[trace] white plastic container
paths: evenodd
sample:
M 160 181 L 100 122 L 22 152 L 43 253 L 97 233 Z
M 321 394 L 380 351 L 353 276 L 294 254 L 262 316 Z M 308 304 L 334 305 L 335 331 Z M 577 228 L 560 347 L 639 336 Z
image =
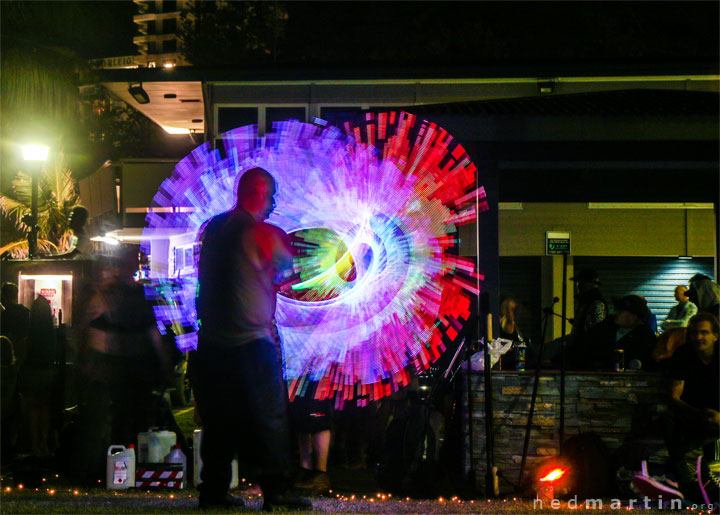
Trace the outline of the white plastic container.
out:
M 176 444 L 176 433 L 169 431 L 154 431 L 150 430 L 147 432 L 138 434 L 138 454 L 137 459 L 139 463 L 163 463 L 164 459 Z
M 193 482 L 196 487 L 202 483 L 200 475 L 203 464 L 200 454 L 200 448 L 202 440 L 202 430 L 196 429 L 193 433 L 193 461 L 194 467 Z M 234 489 L 238 487 L 239 483 L 238 470 L 238 462 L 236 457 L 232 462 L 231 466 L 232 474 L 231 478 L 230 489 Z
M 185 455 L 181 449 L 180 445 L 175 445 L 169 454 L 165 456 L 165 463 L 177 464 L 181 464 L 183 473 L 182 480 L 180 488 L 183 489 L 187 486 L 187 461 Z
M 127 448 L 121 445 L 111 445 L 108 449 L 106 468 L 106 487 L 113 490 L 120 489 L 127 489 L 135 486 L 135 469 L 136 459 L 134 446 L 132 444 Z

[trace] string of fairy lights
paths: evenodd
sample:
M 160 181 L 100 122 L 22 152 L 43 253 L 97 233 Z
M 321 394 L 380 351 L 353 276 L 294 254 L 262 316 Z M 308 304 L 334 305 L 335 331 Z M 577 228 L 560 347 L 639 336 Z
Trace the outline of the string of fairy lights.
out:
M 516 497 L 499 499 L 470 499 L 454 496 L 423 500 L 381 492 L 375 494 L 339 493 L 329 489 L 325 494 L 314 499 L 315 511 L 322 511 L 355 513 L 359 511 L 372 512 L 372 505 L 378 505 L 379 512 L 398 511 L 404 512 L 441 513 L 531 513 L 538 510 L 535 501 Z M 63 486 L 30 488 L 21 483 L 12 482 L 3 476 L 0 480 L 4 511 L 11 510 L 14 503 L 43 502 L 43 498 L 54 504 L 75 499 L 76 507 L 98 506 L 92 512 L 102 512 L 100 505 L 107 505 L 108 498 L 134 500 L 149 502 L 154 499 L 161 503 L 172 503 L 168 508 L 182 508 L 188 500 L 195 506 L 198 494 L 185 492 L 174 492 L 167 490 L 139 490 L 106 492 L 102 487 L 81 489 Z M 641 511 L 647 514 L 648 510 L 641 501 L 631 505 L 627 499 L 623 502 L 616 500 L 617 505 L 612 505 L 611 512 L 628 512 Z M 590 513 L 597 512 L 597 508 L 589 507 L 581 501 L 570 507 L 568 500 L 557 500 L 558 506 L 545 508 L 579 511 Z M 713 508 L 687 504 L 680 509 L 673 509 L 674 512 L 696 513 L 702 515 L 713 513 Z M 250 502 L 262 499 L 262 493 L 251 493 L 247 488 L 239 492 Z M 109 511 L 115 511 L 119 505 L 111 505 Z M 157 509 L 166 504 L 151 506 Z M 42 478 L 42 483 L 48 483 L 47 478 Z M 55 480 L 59 480 L 59 475 L 54 475 Z M 670 508 L 658 507 L 663 511 Z M 243 484 L 252 485 L 243 480 Z M 652 502 L 654 508 L 657 501 Z

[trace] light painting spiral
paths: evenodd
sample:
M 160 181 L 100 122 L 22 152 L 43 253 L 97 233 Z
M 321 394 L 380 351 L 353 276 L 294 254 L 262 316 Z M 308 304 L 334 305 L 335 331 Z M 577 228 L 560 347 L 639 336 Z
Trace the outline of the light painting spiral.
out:
M 367 113 L 362 120 L 346 122 L 341 130 L 317 119 L 313 124 L 291 121 L 276 123 L 273 132 L 259 138 L 255 126 L 242 127 L 224 135 L 224 158 L 206 142 L 181 161 L 156 194 L 143 237 L 143 250 L 152 256 L 152 282 L 147 288 L 161 331 L 172 330 L 181 351 L 196 347 L 198 323 L 195 308 L 200 229 L 211 218 L 234 207 L 236 182 L 243 172 L 257 166 L 268 170 L 277 180 L 276 208 L 268 220 L 290 234 L 295 253 L 291 286 L 278 293 L 276 320 L 282 343 L 290 396 L 311 395 L 318 399 L 333 398 L 338 408 L 347 400 L 362 404 L 384 397 L 408 384 L 414 372 L 426 370 L 458 336 L 469 316 L 471 304 L 482 279 L 473 260 L 458 256 L 457 225 L 475 221 L 479 210 L 488 209 L 483 188 L 476 185 L 476 169 L 466 152 L 443 128 L 404 112 Z

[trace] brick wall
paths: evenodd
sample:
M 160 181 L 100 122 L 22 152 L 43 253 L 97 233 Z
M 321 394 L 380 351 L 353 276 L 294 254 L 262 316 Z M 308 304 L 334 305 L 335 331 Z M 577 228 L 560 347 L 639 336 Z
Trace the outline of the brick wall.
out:
M 618 373 L 573 372 L 566 375 L 565 388 L 565 438 L 587 431 L 596 432 L 611 451 L 617 450 L 629 436 L 634 439 L 648 439 L 662 446 L 662 438 L 658 430 L 657 417 L 668 408 L 665 402 L 668 386 L 668 379 L 660 374 L 633 371 Z M 495 443 L 494 448 L 496 466 L 513 482 L 517 481 L 521 462 L 523 445 L 534 380 L 534 372 L 492 372 Z M 525 470 L 526 475 L 539 462 L 558 454 L 558 435 L 560 415 L 560 374 L 556 370 L 541 374 L 536 402 Z M 484 486 L 486 456 L 485 451 L 484 382 L 483 373 L 473 373 L 471 379 L 473 395 L 473 460 L 479 487 Z M 512 487 L 501 480 L 501 492 L 510 492 Z M 470 454 L 466 449 L 466 464 Z

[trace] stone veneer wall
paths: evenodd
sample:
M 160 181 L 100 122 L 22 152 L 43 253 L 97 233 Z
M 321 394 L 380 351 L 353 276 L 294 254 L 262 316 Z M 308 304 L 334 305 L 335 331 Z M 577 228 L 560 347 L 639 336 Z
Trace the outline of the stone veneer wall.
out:
M 630 372 L 567 372 L 565 382 L 565 438 L 589 431 L 596 432 L 611 451 L 617 450 L 631 433 L 635 438 L 649 437 L 657 442 L 661 438 L 657 430 L 656 417 L 667 409 L 665 400 L 668 389 L 668 379 L 661 374 L 634 371 Z M 495 442 L 494 446 L 495 464 L 511 482 L 517 482 L 521 462 L 523 445 L 534 380 L 534 372 L 492 372 Z M 539 462 L 558 454 L 560 375 L 558 371 L 545 371 L 540 377 L 525 469 L 526 474 Z M 478 485 L 482 489 L 485 483 L 485 460 L 484 376 L 481 372 L 472 374 L 471 381 L 473 394 L 473 458 Z M 508 483 L 500 480 L 501 493 L 513 490 Z M 467 398 L 465 394 L 463 402 L 466 408 Z M 466 445 L 466 464 L 469 457 Z

